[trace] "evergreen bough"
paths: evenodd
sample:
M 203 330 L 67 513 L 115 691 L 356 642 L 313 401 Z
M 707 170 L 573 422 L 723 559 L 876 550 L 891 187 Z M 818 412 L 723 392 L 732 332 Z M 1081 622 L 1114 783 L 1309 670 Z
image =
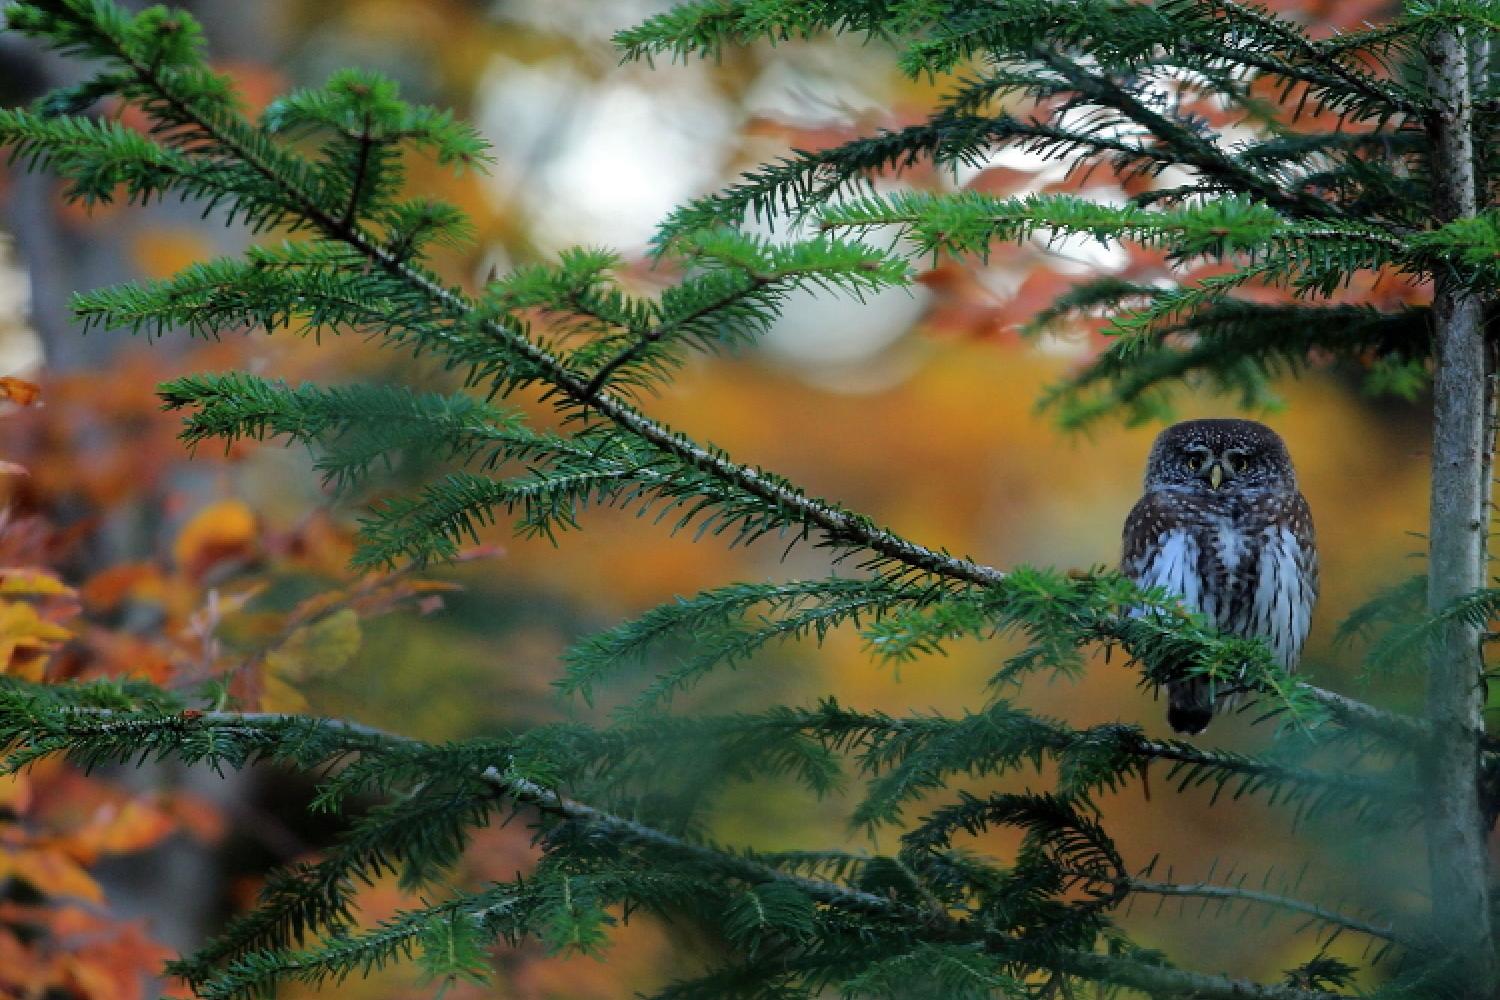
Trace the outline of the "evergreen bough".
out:
M 554 950 L 597 951 L 618 918 L 644 909 L 712 927 L 732 959 L 660 997 L 1071 997 L 1085 994 L 1320 1000 L 1349 995 L 1360 969 L 1323 954 L 1270 983 L 1225 978 L 1131 943 L 1114 918 L 1130 900 L 1180 897 L 1293 914 L 1326 934 L 1363 937 L 1378 997 L 1489 997 L 1496 983 L 1484 841 L 1500 802 L 1500 751 L 1481 726 L 1482 632 L 1500 600 L 1484 583 L 1492 396 L 1483 311 L 1500 281 L 1500 214 L 1494 206 L 1500 91 L 1489 54 L 1500 13 L 1482 0 L 1412 1 L 1385 23 L 1322 40 L 1274 12 L 1235 0 L 693 0 L 617 35 L 627 59 L 708 57 L 757 41 L 846 32 L 884 43 L 909 75 L 948 80 L 947 95 L 927 121 L 768 164 L 670 215 L 653 246 L 687 275 L 651 300 L 627 293 L 611 254 L 578 250 L 464 292 L 428 267 L 431 248 L 466 238 L 467 220 L 452 206 L 403 196 L 402 158 L 413 149 L 455 168 L 483 168 L 485 143 L 452 114 L 403 102 L 392 82 L 354 69 L 275 101 L 255 120 L 205 61 L 197 22 L 164 7 L 131 14 L 107 0 L 44 0 L 5 7 L 7 28 L 91 63 L 96 74 L 25 109 L 0 109 L 0 141 L 26 166 L 56 172 L 76 202 L 187 198 L 281 240 L 159 280 L 79 294 L 73 304 L 84 325 L 210 337 L 245 326 L 368 333 L 462 373 L 469 392 L 445 397 L 388 387 L 292 385 L 239 373 L 185 377 L 160 388 L 166 407 L 185 411 L 187 442 L 277 438 L 314 447 L 326 478 L 343 487 L 414 450 L 457 469 L 369 512 L 358 561 L 369 566 L 441 559 L 502 516 L 531 534 L 573 529 L 590 503 L 633 509 L 679 531 L 825 547 L 842 571 L 829 579 L 733 584 L 664 606 L 575 647 L 560 686 L 583 697 L 632 662 L 658 672 L 608 729 L 556 725 L 498 739 L 434 746 L 347 722 L 219 710 L 137 683 L 0 686 L 0 741 L 10 770 L 58 754 L 86 767 L 164 757 L 232 769 L 267 760 L 323 774 L 317 807 L 341 811 L 357 796 L 383 795 L 319 862 L 275 874 L 257 905 L 172 969 L 205 997 L 268 996 L 289 979 L 320 984 L 412 957 L 437 979 L 482 977 L 490 942 L 538 937 Z M 1435 380 L 1434 503 L 1428 574 L 1362 608 L 1347 629 L 1384 631 L 1370 660 L 1379 669 L 1429 658 L 1426 715 L 1397 715 L 1287 676 L 1261 644 L 1220 635 L 1161 591 L 1142 591 L 1115 574 L 996 568 L 918 543 L 650 417 L 641 390 L 670 379 L 687 354 L 753 339 L 799 288 L 858 296 L 911 282 L 914 257 L 985 254 L 997 243 L 1078 236 L 1156 247 L 1174 262 L 1223 261 L 1226 273 L 1169 290 L 1106 278 L 1080 284 L 1035 320 L 1037 328 L 1081 313 L 1109 317 L 1112 346 L 1047 399 L 1067 422 L 1159 415 L 1174 384 L 1207 382 L 1256 402 L 1273 376 L 1327 355 L 1363 360 L 1377 382 L 1409 391 L 1429 368 Z M 1100 821 L 1094 798 L 1149 775 L 1309 815 L 1423 830 L 1430 846 L 1431 914 L 1356 913 L 1238 874 L 1187 884 L 1127 862 Z M 766 646 L 856 628 L 875 659 L 925 657 L 962 638 L 1020 637 L 985 703 L 960 717 L 866 713 L 833 700 L 721 717 L 670 714 L 673 696 Z M 1077 671 L 1100 645 L 1122 652 L 1149 686 L 1194 673 L 1246 688 L 1277 731 L 1272 750 L 1255 757 L 1150 737 L 1126 722 L 1078 730 L 1020 707 L 1007 693 L 1038 675 Z M 776 774 L 821 793 L 860 781 L 854 824 L 898 835 L 892 855 L 818 849 L 768 855 L 708 841 L 699 831 L 712 787 Z M 1077 198 L 873 192 L 875 174 L 916 163 L 975 164 L 1007 146 L 1153 183 L 1124 205 Z M 526 879 L 457 893 L 442 879 L 476 825 L 516 809 L 535 816 L 544 860 Z M 1377 268 L 1429 282 L 1432 302 L 1392 310 L 1326 302 L 1358 272 Z M 391 871 L 425 902 L 372 927 L 357 925 L 350 904 L 360 884 Z M 1047 767 L 1057 784 L 1047 793 L 957 793 L 953 781 Z M 503 400 L 522 387 L 541 388 L 563 430 L 538 430 Z M 1189 110 L 1202 97 L 1241 115 L 1249 137 L 1229 142 Z M 977 855 L 965 838 L 1001 826 L 1023 832 L 1013 858 Z M 773 241 L 744 232 L 747 217 L 789 216 L 810 236 Z M 104 97 L 138 107 L 146 132 L 87 114 Z M 1272 305 L 1238 294 L 1250 285 L 1286 288 L 1296 297 Z M 688 652 L 664 669 L 660 650 L 686 641 Z

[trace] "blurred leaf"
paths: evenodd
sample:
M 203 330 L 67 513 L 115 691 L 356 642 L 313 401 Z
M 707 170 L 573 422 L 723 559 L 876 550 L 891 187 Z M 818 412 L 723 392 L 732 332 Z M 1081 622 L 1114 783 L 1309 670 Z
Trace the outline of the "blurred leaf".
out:
M 70 638 L 72 634 L 68 629 L 44 619 L 33 605 L 23 602 L 0 602 L 0 672 L 33 681 L 41 679 L 48 655 L 62 642 Z
M 246 558 L 254 552 L 258 533 L 258 521 L 253 511 L 241 500 L 230 499 L 216 502 L 204 508 L 185 524 L 172 546 L 175 564 L 191 577 L 200 578 L 217 564 L 226 560 Z
M 363 636 L 358 614 L 350 608 L 344 608 L 312 624 L 298 628 L 279 646 L 265 654 L 266 690 L 262 700 L 262 707 L 268 711 L 300 712 L 308 708 L 305 699 L 292 688 L 291 683 L 340 669 L 348 663 L 358 651 Z
M 0 399 L 7 400 L 22 406 L 30 406 L 37 402 L 41 395 L 41 388 L 35 383 L 12 376 L 0 376 Z

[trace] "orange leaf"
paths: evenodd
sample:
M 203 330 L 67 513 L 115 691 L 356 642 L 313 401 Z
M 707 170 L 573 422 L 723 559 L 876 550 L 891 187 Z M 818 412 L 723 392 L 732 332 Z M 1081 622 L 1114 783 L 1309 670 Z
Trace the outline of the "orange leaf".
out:
M 77 905 L 50 905 L 45 908 L 44 920 L 49 932 L 56 937 L 78 937 L 88 935 L 98 935 L 108 930 L 111 926 L 109 919 L 104 913 L 96 913 Z M 38 917 L 32 917 L 31 922 L 36 924 Z
M 89 633 L 87 646 L 93 657 L 88 670 L 89 677 L 99 674 L 114 677 L 132 677 L 144 679 L 157 684 L 165 684 L 171 680 L 175 664 L 168 652 L 147 638 L 129 633 L 119 633 L 102 630 L 94 630 Z
M 66 629 L 40 617 L 35 607 L 25 602 L 0 602 L 0 673 L 7 673 L 32 681 L 40 680 L 43 675 L 47 655 L 60 643 L 71 637 L 71 633 Z
M 61 851 L 41 849 L 22 849 L 13 851 L 0 850 L 0 875 L 13 877 L 24 881 L 37 891 L 47 896 L 68 896 L 96 903 L 103 903 L 103 892 L 95 880 L 75 861 Z
M 33 950 L 28 948 L 9 930 L 0 927 L 0 996 L 24 996 L 39 995 L 46 985 L 46 970 Z
M 92 609 L 103 611 L 111 610 L 128 598 L 159 598 L 162 584 L 160 571 L 151 564 L 142 562 L 123 564 L 107 568 L 89 578 L 84 584 L 81 591 L 83 599 Z
M 157 973 L 162 963 L 171 957 L 171 951 L 149 938 L 137 922 L 123 926 L 112 937 L 86 942 L 63 959 L 62 966 L 66 979 L 73 991 L 87 1000 L 141 1000 L 145 995 L 146 981 Z
M 0 778 L 0 810 L 4 810 L 16 815 L 25 814 L 32 800 L 31 783 L 27 775 L 10 775 Z
M 177 565 L 191 577 L 198 578 L 217 564 L 229 559 L 246 559 L 254 553 L 258 530 L 257 518 L 246 504 L 233 499 L 216 502 L 199 511 L 180 531 L 174 543 L 173 552 Z
M 73 993 L 89 1000 L 126 1000 L 120 989 L 122 985 L 118 974 L 104 967 L 102 963 L 89 961 L 77 956 L 65 956 L 63 962 L 68 983 Z M 139 988 L 131 993 L 139 997 Z
M 162 807 L 188 834 L 205 843 L 214 843 L 222 839 L 227 829 L 225 818 L 219 809 L 207 800 L 197 796 L 179 792 L 173 795 L 164 802 Z
M 8 400 L 22 406 L 30 406 L 38 400 L 41 394 L 41 388 L 35 383 L 11 376 L 2 376 L 0 380 L 0 399 Z
M 175 823 L 167 813 L 136 800 L 127 800 L 122 804 L 106 804 L 99 807 L 87 823 L 55 841 L 54 845 L 79 861 L 90 863 L 102 854 L 119 854 L 135 852 L 153 846 L 175 829 Z

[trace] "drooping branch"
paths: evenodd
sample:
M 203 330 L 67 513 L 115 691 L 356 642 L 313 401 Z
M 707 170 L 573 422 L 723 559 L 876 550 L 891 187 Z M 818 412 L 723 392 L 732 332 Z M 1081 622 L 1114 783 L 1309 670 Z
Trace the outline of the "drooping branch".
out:
M 483 329 L 548 374 L 553 385 L 577 405 L 592 408 L 617 425 L 679 459 L 780 508 L 791 510 L 823 531 L 830 540 L 856 545 L 915 569 L 983 585 L 998 583 L 1006 575 L 1000 570 L 913 543 L 833 503 L 812 497 L 751 467 L 737 463 L 721 452 L 701 445 L 645 416 L 625 401 L 603 389 L 590 392 L 588 377 L 569 368 L 561 359 L 518 332 L 488 317 L 477 319 Z M 440 312 L 456 319 L 476 320 L 474 305 L 468 298 L 394 256 L 357 226 L 331 216 L 310 192 L 301 189 L 209 117 L 197 113 L 190 102 L 174 91 L 153 67 L 140 62 L 119 45 L 115 53 L 142 81 L 214 142 L 252 166 L 265 180 L 284 190 L 309 222 L 330 238 L 345 242 L 375 265 L 425 295 Z

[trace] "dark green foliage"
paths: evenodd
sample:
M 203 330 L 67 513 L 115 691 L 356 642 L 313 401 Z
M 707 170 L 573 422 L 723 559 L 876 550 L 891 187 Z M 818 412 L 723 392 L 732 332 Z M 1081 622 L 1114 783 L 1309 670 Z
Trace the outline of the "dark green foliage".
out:
M 295 386 L 238 372 L 181 378 L 160 387 L 165 407 L 183 411 L 185 443 L 277 438 L 313 449 L 324 477 L 347 490 L 404 463 L 428 478 L 367 512 L 359 561 L 367 566 L 448 558 L 503 515 L 532 535 L 579 527 L 590 504 L 628 508 L 672 531 L 824 547 L 841 572 L 825 579 L 734 584 L 683 598 L 582 642 L 567 656 L 563 692 L 610 698 L 627 667 L 652 673 L 607 729 L 548 725 L 514 738 L 435 747 L 342 723 L 201 709 L 145 685 L 0 686 L 0 746 L 11 769 L 62 753 L 86 768 L 168 757 L 233 769 L 264 761 L 320 774 L 317 808 L 345 814 L 373 798 L 322 861 L 273 876 L 255 907 L 173 968 L 207 997 L 271 996 L 285 980 L 321 984 L 413 958 L 433 982 L 482 978 L 488 944 L 536 936 L 554 951 L 601 952 L 617 922 L 641 911 L 694 921 L 723 940 L 726 962 L 661 997 L 1071 997 L 1081 992 L 1305 1000 L 1348 995 L 1354 969 L 1323 955 L 1264 985 L 1183 970 L 1131 942 L 1113 920 L 1133 897 L 1188 896 L 1285 913 L 1375 942 L 1388 998 L 1446 996 L 1431 941 L 1332 907 L 1225 881 L 1159 882 L 1128 866 L 1096 807 L 1105 794 L 1138 783 L 1260 799 L 1296 820 L 1325 816 L 1398 830 L 1419 817 L 1412 776 L 1427 726 L 1295 680 L 1258 643 L 1222 636 L 1164 592 L 1140 590 L 1114 573 L 995 568 L 919 544 L 649 418 L 640 402 L 694 351 L 736 348 L 763 334 L 793 291 L 863 295 L 908 284 L 922 262 L 942 253 L 983 257 L 999 243 L 1085 239 L 1156 247 L 1175 263 L 1223 262 L 1224 274 L 1169 288 L 1106 279 L 1080 285 L 1034 319 L 1033 331 L 1083 315 L 1106 318 L 1110 347 L 1048 397 L 1065 423 L 1162 417 L 1174 386 L 1204 383 L 1256 406 L 1270 398 L 1270 380 L 1328 354 L 1365 367 L 1371 389 L 1412 395 L 1432 354 L 1425 306 L 1392 313 L 1328 300 L 1361 269 L 1443 277 L 1491 292 L 1500 276 L 1500 215 L 1434 228 L 1424 122 L 1435 112 L 1419 76 L 1401 70 L 1438 29 L 1495 30 L 1491 7 L 1467 0 L 1418 5 L 1363 33 L 1316 41 L 1290 20 L 1232 0 L 827 0 L 694 0 L 618 35 L 628 58 L 716 56 L 730 46 L 848 31 L 892 47 L 906 73 L 950 80 L 950 91 L 928 121 L 762 167 L 668 218 L 655 244 L 685 275 L 652 299 L 628 291 L 613 253 L 579 249 L 498 278 L 471 296 L 428 268 L 431 248 L 464 240 L 469 223 L 453 206 L 405 197 L 401 158 L 414 149 L 453 169 L 485 167 L 483 142 L 448 112 L 405 104 L 391 81 L 354 69 L 273 102 L 258 122 L 245 118 L 226 79 L 206 68 L 195 21 L 158 7 L 133 15 L 104 0 L 49 0 L 6 7 L 7 27 L 91 62 L 97 74 L 26 109 L 0 110 L 0 141 L 27 166 L 56 172 L 74 201 L 189 199 L 281 240 L 167 278 L 86 292 L 74 300 L 84 326 L 209 337 L 243 329 L 369 335 L 462 374 L 464 392 L 440 395 L 387 386 Z M 667 714 L 670 704 L 724 667 L 761 668 L 769 651 L 854 628 L 876 662 L 919 661 L 963 640 L 1004 648 L 986 700 L 957 716 L 863 713 L 833 700 L 720 715 Z M 1078 676 L 1098 649 L 1115 650 L 1148 687 L 1191 676 L 1249 694 L 1255 718 L 1276 720 L 1274 748 L 1251 756 L 1154 738 L 1126 721 L 1075 729 L 1030 710 L 1018 692 L 1038 674 Z M 737 782 L 790 779 L 817 795 L 853 791 L 852 827 L 896 838 L 896 855 L 825 849 L 757 855 L 706 838 L 717 792 Z M 875 175 L 921 162 L 975 165 L 1011 146 L 1144 182 L 1129 203 L 872 191 Z M 1372 665 L 1404 666 L 1445 621 L 1486 622 L 1500 607 L 1493 590 L 1408 620 L 1416 583 L 1356 614 L 1349 634 L 1378 634 Z M 517 882 L 456 890 L 445 879 L 473 829 L 518 810 L 533 818 L 544 861 Z M 351 894 L 383 873 L 397 873 L 425 902 L 375 927 L 356 926 Z M 1253 137 L 1231 145 L 1185 109 L 1196 98 L 1236 108 Z M 1499 178 L 1495 83 L 1479 80 L 1480 169 Z M 819 235 L 776 243 L 739 231 L 746 216 L 816 222 Z M 88 115 L 95 102 L 118 98 L 145 112 L 147 133 Z M 502 397 L 538 389 L 561 430 L 540 430 Z M 969 838 L 1001 826 L 1021 831 L 1014 857 L 981 856 Z M 904 254 L 859 238 L 875 229 L 908 237 Z M 1054 791 L 995 791 L 1017 773 Z M 1244 293 L 1268 286 L 1296 293 L 1279 304 Z M 1307 110 L 1331 113 L 1338 128 L 1310 125 Z M 1153 186 L 1171 167 L 1184 184 Z

